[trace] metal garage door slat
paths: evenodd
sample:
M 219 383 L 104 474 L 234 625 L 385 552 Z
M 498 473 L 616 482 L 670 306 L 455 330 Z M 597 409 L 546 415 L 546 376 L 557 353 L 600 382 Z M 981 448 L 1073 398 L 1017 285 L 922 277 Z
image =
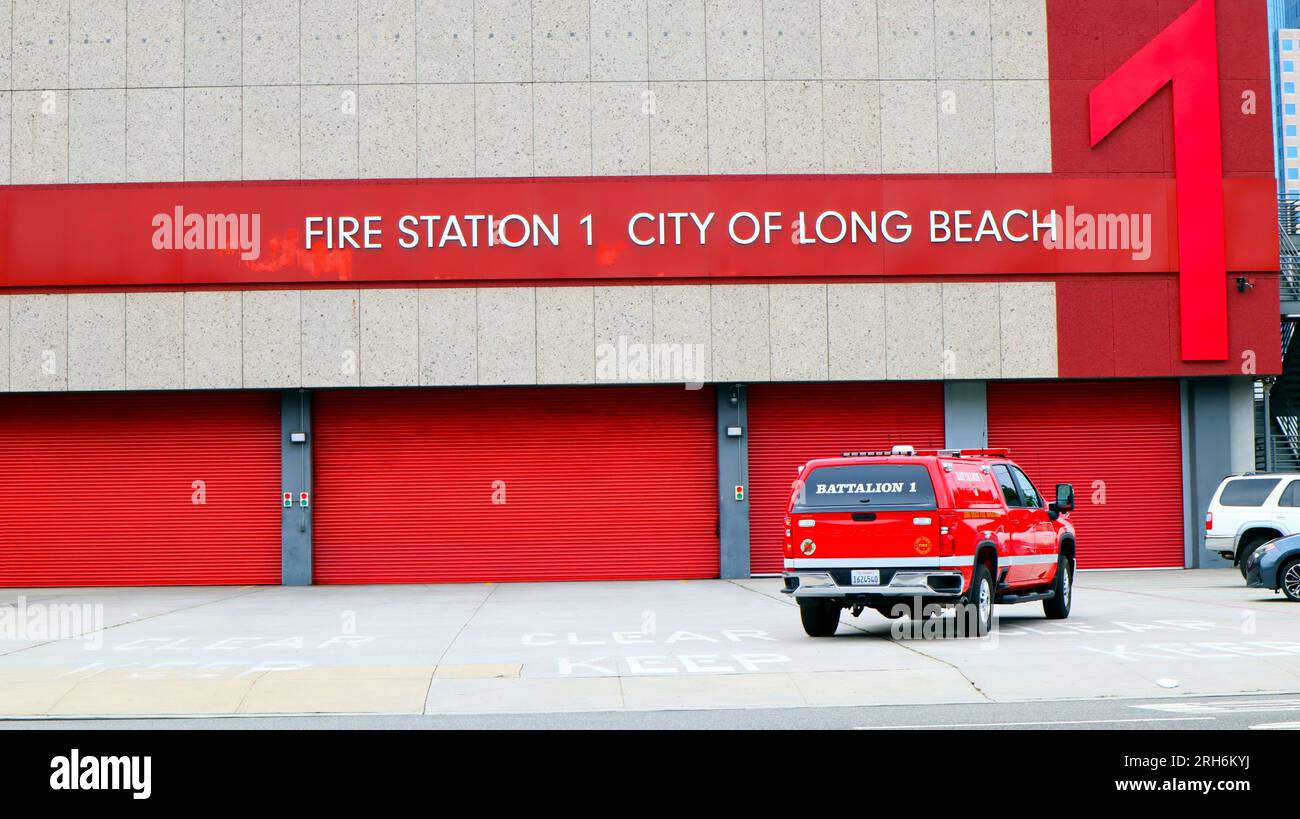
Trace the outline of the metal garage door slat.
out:
M 797 466 L 814 457 L 838 456 L 842 451 L 879 449 L 905 443 L 920 448 L 943 447 L 944 424 L 942 384 L 936 383 L 855 383 L 851 384 L 759 384 L 748 389 L 751 572 L 758 574 L 780 572 L 782 565 L 783 520 Z
M 622 387 L 520 388 L 318 392 L 314 399 L 314 576 L 318 583 L 503 581 L 717 577 L 718 572 L 715 409 L 712 389 Z M 506 504 L 493 504 L 494 481 L 505 481 Z
M 1070 516 L 1078 531 L 1078 565 L 1083 568 L 1180 567 L 1184 565 L 1180 397 L 1176 381 L 1022 382 L 990 382 L 988 386 L 989 445 L 1010 448 L 1012 458 L 1024 467 L 1041 492 L 1050 500 L 1056 483 L 1073 483 L 1078 507 Z M 1093 503 L 1094 497 L 1103 486 L 1105 505 Z
M 274 393 L 126 393 L 114 394 L 7 395 L 0 400 L 0 587 L 207 584 L 272 584 L 280 581 L 279 440 L 279 395 Z M 192 502 L 194 480 L 205 482 L 205 504 Z

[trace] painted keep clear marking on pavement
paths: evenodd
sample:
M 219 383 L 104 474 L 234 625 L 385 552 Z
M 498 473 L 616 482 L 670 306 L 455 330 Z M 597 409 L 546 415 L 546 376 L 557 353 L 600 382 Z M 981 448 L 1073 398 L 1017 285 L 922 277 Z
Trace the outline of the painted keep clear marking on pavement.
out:
M 1181 642 L 1116 643 L 1113 647 L 1079 646 L 1081 650 L 1126 662 L 1165 661 L 1176 659 L 1225 660 L 1246 658 L 1300 656 L 1300 642 L 1283 640 L 1200 640 Z M 1102 623 L 1055 623 L 1039 625 L 1016 624 L 999 628 L 999 636 L 1010 637 L 1035 635 L 1046 636 L 1164 635 L 1229 634 L 1245 636 L 1258 635 L 1258 629 L 1253 612 L 1245 612 L 1238 624 L 1198 620 L 1167 619 L 1142 622 L 1126 621 L 1109 621 Z
M 1096 623 L 1072 621 L 1045 621 L 1033 625 L 1022 623 L 1007 624 L 1005 619 L 1001 621 L 1002 625 L 998 632 L 1003 636 L 1092 636 L 1142 634 L 1151 632 L 1202 633 L 1221 631 L 1239 634 L 1253 634 L 1257 632 L 1252 618 L 1244 618 L 1241 623 L 1235 624 L 1201 620 L 1167 619 L 1148 621 L 1105 621 Z
M 1293 656 L 1300 659 L 1300 643 L 1283 641 L 1199 641 L 1179 643 L 1145 643 L 1126 645 L 1117 645 L 1108 649 L 1085 646 L 1083 650 L 1122 661 L 1136 663 L 1155 660 L 1166 662 L 1172 660 L 1238 660 L 1250 658 L 1283 657 Z
M 661 632 L 638 630 L 582 633 L 576 632 L 535 632 L 522 635 L 520 644 L 528 648 L 559 649 L 566 653 L 556 659 L 557 672 L 563 676 L 592 676 L 755 673 L 774 670 L 791 662 L 791 657 L 777 653 L 736 649 L 776 641 L 767 631 L 751 629 L 724 629 L 704 632 L 679 630 Z M 717 646 L 718 650 L 708 651 L 709 646 Z M 689 651 L 672 650 L 687 647 Z
M 281 659 L 291 652 L 324 652 L 326 660 L 345 659 L 348 652 L 373 642 L 377 638 L 367 635 L 339 634 L 324 638 L 309 638 L 299 635 L 275 638 L 260 636 L 233 637 L 197 642 L 190 638 L 145 637 L 113 645 L 106 650 L 148 656 L 147 660 L 98 662 L 89 663 L 60 674 L 60 678 L 87 679 L 109 671 L 131 671 L 129 677 L 135 679 L 205 679 L 240 678 L 278 671 L 297 671 L 313 667 L 316 663 L 301 659 Z M 219 660 L 227 652 L 254 653 L 255 659 Z
M 1261 700 L 1255 699 L 1246 701 L 1216 700 L 1185 702 L 1148 703 L 1132 705 L 1134 709 L 1157 711 L 1174 714 L 1199 715 L 1260 713 L 1300 711 L 1300 697 L 1280 699 Z
M 1267 723 L 1248 726 L 1252 730 L 1300 730 L 1300 722 L 1281 722 L 1279 723 Z

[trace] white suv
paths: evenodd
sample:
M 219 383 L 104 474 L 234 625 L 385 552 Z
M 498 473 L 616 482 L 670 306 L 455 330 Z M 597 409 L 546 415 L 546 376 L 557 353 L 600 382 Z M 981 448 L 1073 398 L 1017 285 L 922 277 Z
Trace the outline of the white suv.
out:
M 1206 513 L 1206 548 L 1235 563 L 1245 576 L 1247 559 L 1258 547 L 1271 540 L 1300 531 L 1300 473 L 1248 473 L 1226 478 L 1216 490 Z

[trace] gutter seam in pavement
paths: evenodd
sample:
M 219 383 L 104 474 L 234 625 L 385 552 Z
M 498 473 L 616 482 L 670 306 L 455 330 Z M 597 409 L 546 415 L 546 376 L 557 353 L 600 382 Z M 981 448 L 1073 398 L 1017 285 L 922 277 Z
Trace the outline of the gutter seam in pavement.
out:
M 426 690 L 424 702 L 421 706 L 421 714 L 428 715 L 428 703 L 432 688 L 432 684 L 437 675 L 437 671 L 447 654 L 459 639 L 470 623 L 500 586 L 500 583 L 492 583 L 488 592 L 481 600 L 447 644 L 435 662 Z M 521 666 L 520 674 L 522 678 L 522 666 Z
M 886 643 L 946 666 L 953 670 L 977 693 L 987 702 L 996 702 L 986 693 L 958 667 L 949 661 L 927 654 L 904 643 L 888 638 Z M 744 585 L 735 581 L 729 581 L 732 585 L 777 602 L 785 604 L 786 600 L 771 595 Z M 865 635 L 881 639 L 886 639 L 852 623 L 843 623 Z

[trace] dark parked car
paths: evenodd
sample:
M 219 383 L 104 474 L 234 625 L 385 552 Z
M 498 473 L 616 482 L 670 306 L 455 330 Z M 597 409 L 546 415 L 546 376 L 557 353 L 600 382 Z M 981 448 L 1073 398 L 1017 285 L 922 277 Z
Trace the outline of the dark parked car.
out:
M 1249 556 L 1246 563 L 1247 585 L 1253 588 L 1265 588 L 1282 591 L 1290 601 L 1300 602 L 1300 534 L 1283 537 L 1265 543 Z

